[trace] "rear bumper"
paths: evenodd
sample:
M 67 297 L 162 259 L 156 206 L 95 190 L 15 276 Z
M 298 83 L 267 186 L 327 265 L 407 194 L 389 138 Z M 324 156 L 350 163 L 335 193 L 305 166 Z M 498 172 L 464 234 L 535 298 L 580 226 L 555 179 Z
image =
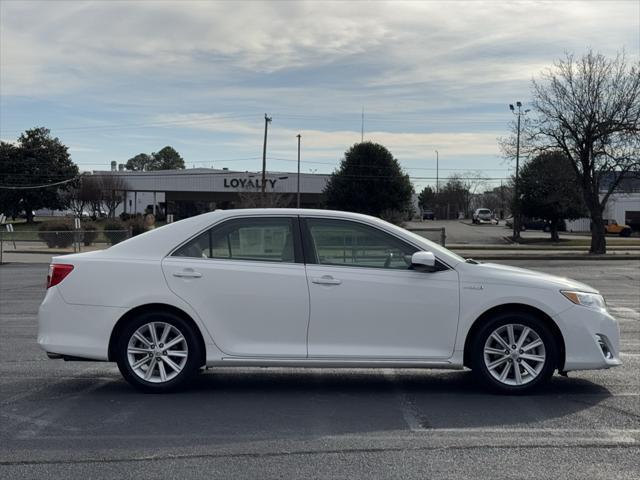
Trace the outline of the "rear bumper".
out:
M 560 328 L 564 337 L 566 353 L 564 371 L 598 369 L 605 369 L 621 365 L 619 327 L 615 318 L 605 311 L 596 311 L 577 305 L 555 316 L 554 319 Z
M 78 357 L 83 359 L 100 360 L 108 360 L 108 343 L 113 328 L 120 317 L 125 313 L 126 309 L 115 307 L 76 305 L 66 303 L 55 286 L 48 290 L 38 312 L 38 345 L 49 354 L 50 358 L 65 357 Z

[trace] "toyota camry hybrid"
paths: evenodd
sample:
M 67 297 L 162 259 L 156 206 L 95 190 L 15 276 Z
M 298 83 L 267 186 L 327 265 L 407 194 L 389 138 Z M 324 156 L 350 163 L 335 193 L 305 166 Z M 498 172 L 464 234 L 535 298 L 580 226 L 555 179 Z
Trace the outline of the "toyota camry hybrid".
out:
M 222 366 L 355 367 L 471 369 L 483 383 L 502 393 L 525 393 L 549 380 L 553 373 L 620 366 L 618 322 L 608 313 L 604 298 L 592 287 L 575 281 L 523 269 L 465 259 L 424 238 L 373 217 L 337 211 L 280 209 L 214 211 L 163 226 L 101 251 L 55 257 L 50 267 L 46 295 L 39 310 L 38 343 L 52 359 L 114 361 L 127 381 L 145 391 L 171 391 L 183 386 L 200 368 Z

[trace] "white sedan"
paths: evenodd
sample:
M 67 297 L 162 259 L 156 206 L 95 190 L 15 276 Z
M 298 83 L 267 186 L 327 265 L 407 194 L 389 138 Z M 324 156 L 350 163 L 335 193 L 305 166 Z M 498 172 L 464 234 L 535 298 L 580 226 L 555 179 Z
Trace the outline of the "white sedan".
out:
M 320 210 L 258 209 L 212 212 L 164 226 L 101 251 L 55 257 L 50 268 L 47 292 L 39 311 L 38 344 L 53 358 L 116 361 L 123 376 L 133 385 L 145 391 L 168 391 L 183 386 L 203 366 L 375 367 L 472 369 L 486 385 L 510 394 L 530 391 L 558 372 L 619 366 L 619 325 L 607 311 L 604 299 L 595 289 L 575 281 L 521 269 L 465 259 L 421 237 L 376 218 L 352 213 Z

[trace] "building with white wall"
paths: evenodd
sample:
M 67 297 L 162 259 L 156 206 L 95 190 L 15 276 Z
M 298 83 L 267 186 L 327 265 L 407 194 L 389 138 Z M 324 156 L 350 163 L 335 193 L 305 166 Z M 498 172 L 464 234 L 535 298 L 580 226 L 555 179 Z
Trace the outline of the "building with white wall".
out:
M 247 199 L 262 193 L 262 178 L 261 173 L 199 168 L 194 169 L 150 171 L 141 172 L 127 171 L 96 171 L 95 175 L 115 175 L 121 178 L 125 185 L 125 201 L 116 209 L 116 214 L 127 213 L 132 214 L 152 211 L 161 215 L 172 213 L 175 219 L 184 218 L 217 209 L 230 209 L 246 206 Z M 265 176 L 265 193 L 268 202 L 276 203 L 280 206 L 295 206 L 298 186 L 298 174 L 287 172 L 267 172 Z M 330 174 L 321 174 L 301 173 L 299 178 L 300 186 L 300 207 L 305 208 L 321 207 L 322 193 L 328 181 Z

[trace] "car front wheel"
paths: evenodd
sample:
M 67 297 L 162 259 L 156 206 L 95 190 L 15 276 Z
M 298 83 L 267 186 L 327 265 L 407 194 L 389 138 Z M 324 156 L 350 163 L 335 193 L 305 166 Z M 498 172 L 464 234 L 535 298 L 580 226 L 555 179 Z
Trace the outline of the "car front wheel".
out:
M 527 393 L 549 380 L 553 373 L 557 364 L 557 348 L 552 334 L 546 325 L 536 317 L 527 313 L 507 313 L 496 316 L 480 328 L 474 340 L 472 348 L 472 367 L 475 373 L 485 385 L 499 392 L 512 394 Z
M 119 369 L 125 379 L 137 389 L 147 392 L 163 392 L 176 390 L 186 385 L 201 365 L 202 353 L 196 334 L 190 324 L 180 317 L 169 313 L 161 312 L 150 312 L 141 315 L 129 323 L 121 332 L 116 348 L 116 356 Z

